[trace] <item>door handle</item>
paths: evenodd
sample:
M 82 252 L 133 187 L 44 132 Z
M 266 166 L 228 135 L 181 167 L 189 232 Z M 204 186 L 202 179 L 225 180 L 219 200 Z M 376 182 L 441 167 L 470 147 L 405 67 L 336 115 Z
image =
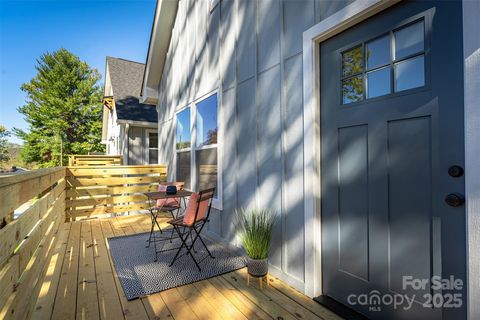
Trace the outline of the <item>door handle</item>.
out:
M 449 206 L 456 207 L 462 206 L 465 202 L 465 197 L 463 194 L 459 193 L 450 193 L 452 194 L 448 194 L 445 198 L 445 201 Z

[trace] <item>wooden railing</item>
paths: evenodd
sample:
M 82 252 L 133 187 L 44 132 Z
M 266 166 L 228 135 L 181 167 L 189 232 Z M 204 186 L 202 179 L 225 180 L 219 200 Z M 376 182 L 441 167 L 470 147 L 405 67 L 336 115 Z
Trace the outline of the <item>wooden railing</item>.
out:
M 60 223 L 65 220 L 65 168 L 54 168 L 29 172 L 0 178 L 0 220 L 7 222 L 0 231 L 0 319 L 11 318 L 19 318 L 28 314 L 33 307 L 35 293 L 39 291 L 41 276 L 45 271 L 47 258 L 50 256 Z M 30 204 L 18 218 L 14 220 L 14 210 L 30 200 Z
M 163 165 L 149 165 L 147 166 L 112 166 L 98 167 L 94 168 L 85 166 L 81 167 L 68 167 L 66 174 L 67 180 L 66 205 L 67 209 L 66 214 L 67 219 L 93 215 L 110 214 L 115 214 L 148 209 L 147 199 L 142 193 L 157 190 L 159 183 L 165 181 L 167 176 L 167 168 Z
M 120 155 L 69 155 L 69 166 L 102 166 L 123 165 L 123 157 Z
M 65 220 L 98 215 L 137 211 L 147 209 L 147 198 L 141 193 L 157 190 L 159 182 L 166 181 L 167 166 L 161 165 L 149 165 L 147 166 L 96 166 L 62 167 L 32 171 L 0 178 L 0 241 L 0 319 L 29 318 L 42 285 L 42 277 L 45 273 L 51 256 L 53 260 L 59 228 Z M 20 213 L 18 207 L 23 208 Z

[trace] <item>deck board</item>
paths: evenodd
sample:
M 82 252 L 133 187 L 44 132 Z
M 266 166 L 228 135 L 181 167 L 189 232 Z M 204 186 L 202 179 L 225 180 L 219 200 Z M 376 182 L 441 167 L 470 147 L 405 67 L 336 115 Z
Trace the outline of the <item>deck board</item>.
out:
M 109 253 L 107 238 L 150 231 L 150 219 L 144 215 L 134 215 L 122 217 L 78 221 L 62 224 L 59 239 L 45 275 L 33 314 L 33 318 L 46 319 L 136 319 L 140 320 L 153 319 L 242 319 L 313 319 L 335 320 L 341 318 L 276 278 L 271 277 L 269 286 L 264 285 L 262 290 L 254 280 L 251 286 L 247 287 L 245 269 L 184 286 L 168 290 L 130 301 L 126 299 Z M 167 219 L 162 219 L 161 226 L 166 226 Z

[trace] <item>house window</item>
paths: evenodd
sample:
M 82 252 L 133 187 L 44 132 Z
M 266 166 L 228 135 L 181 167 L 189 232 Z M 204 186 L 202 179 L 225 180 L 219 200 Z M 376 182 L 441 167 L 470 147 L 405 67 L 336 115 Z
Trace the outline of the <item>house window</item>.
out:
M 190 106 L 177 113 L 176 126 L 176 180 L 181 181 L 185 183 L 185 188 L 190 189 L 191 187 L 191 127 Z
M 403 27 L 342 52 L 342 73 L 341 86 L 342 104 L 348 104 L 407 90 L 425 86 L 425 70 L 424 21 L 421 20 Z
M 221 191 L 219 185 L 220 180 L 218 166 L 218 97 L 216 92 L 214 94 L 195 102 L 190 107 L 185 109 L 177 114 L 177 126 L 176 130 L 177 138 L 177 180 L 181 182 L 183 171 L 187 171 L 192 174 L 193 179 L 191 188 L 198 191 L 213 187 L 216 187 L 213 205 L 218 208 L 221 207 L 220 195 Z M 184 128 L 191 129 L 186 125 L 190 123 L 190 119 L 192 119 L 192 133 Z M 189 140 L 191 136 L 193 141 Z M 187 162 L 189 166 L 187 170 Z
M 218 130 L 217 119 L 217 94 L 214 94 L 209 97 L 199 102 L 195 105 L 196 109 L 196 118 L 195 122 L 196 138 L 196 152 L 195 156 L 196 168 L 196 173 L 198 190 L 203 190 L 209 188 L 216 187 L 218 178 L 217 169 L 217 134 Z
M 150 164 L 158 164 L 158 132 L 155 130 L 148 130 L 146 131 L 147 137 L 147 163 Z

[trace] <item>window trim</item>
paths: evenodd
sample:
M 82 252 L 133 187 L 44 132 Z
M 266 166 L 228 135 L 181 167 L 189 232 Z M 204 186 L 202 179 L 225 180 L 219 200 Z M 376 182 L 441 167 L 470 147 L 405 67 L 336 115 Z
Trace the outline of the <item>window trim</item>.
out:
M 157 135 L 157 143 L 158 141 L 159 134 L 157 129 L 145 129 L 145 137 L 146 141 L 145 148 L 145 159 L 146 165 L 149 165 L 150 163 L 150 152 L 149 154 L 150 149 L 156 149 L 157 151 L 157 165 L 159 162 L 159 157 L 158 159 L 159 151 L 159 145 L 157 144 L 156 148 L 150 148 L 150 133 L 156 133 Z
M 216 148 L 217 152 L 217 197 L 212 200 L 212 207 L 218 210 L 223 210 L 223 191 L 222 176 L 223 142 L 221 109 L 222 101 L 221 92 L 218 87 L 216 89 L 199 97 L 175 111 L 174 122 L 175 127 L 174 132 L 174 165 L 175 169 L 173 172 L 174 179 L 176 180 L 177 153 L 190 151 L 190 174 L 191 190 L 198 190 L 198 174 L 196 168 L 197 161 L 196 156 L 197 151 Z M 197 109 L 197 104 L 216 94 L 217 96 L 217 143 L 209 145 L 197 147 L 196 125 Z M 190 108 L 190 125 L 191 139 L 189 148 L 180 149 L 176 149 L 176 144 L 177 138 L 176 133 L 178 114 L 188 108 Z

